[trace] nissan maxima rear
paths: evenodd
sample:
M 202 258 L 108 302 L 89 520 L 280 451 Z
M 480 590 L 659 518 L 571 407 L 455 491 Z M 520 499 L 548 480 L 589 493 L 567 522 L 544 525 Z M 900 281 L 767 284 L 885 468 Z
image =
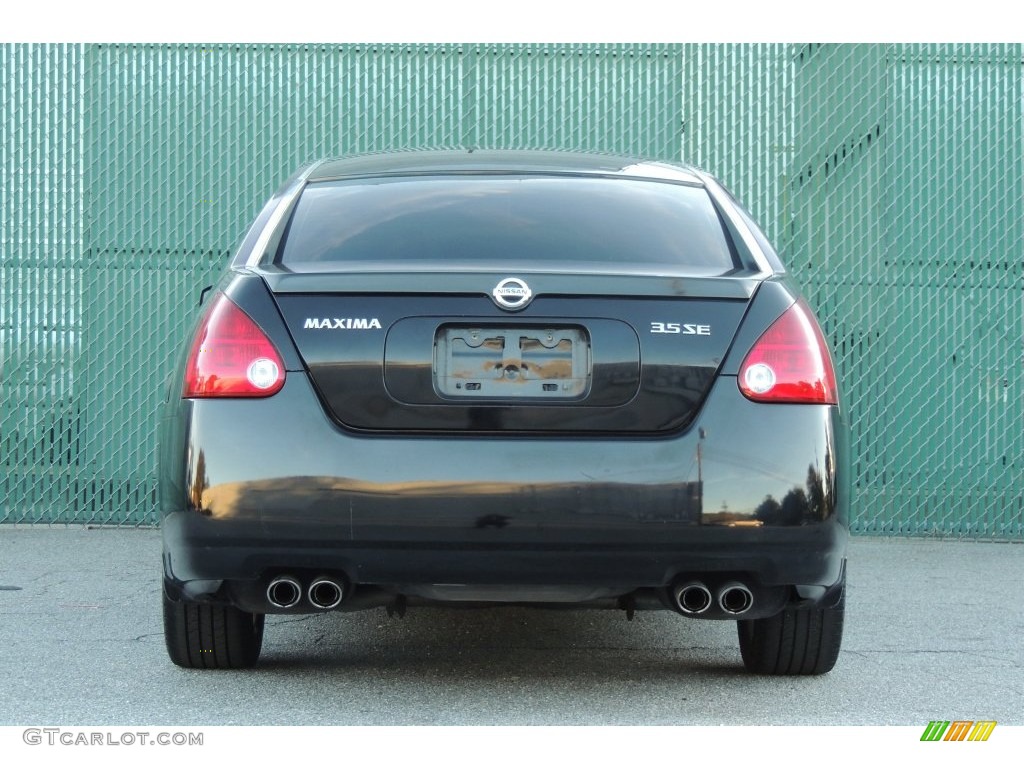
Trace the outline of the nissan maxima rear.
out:
M 761 230 L 716 179 L 692 167 L 602 155 L 532 152 L 451 151 L 386 153 L 318 162 L 301 169 L 267 203 L 203 305 L 169 384 L 160 426 L 164 622 L 169 656 L 179 666 L 203 668 L 249 667 L 259 659 L 265 615 L 447 605 L 567 605 L 625 611 L 667 610 L 689 619 L 736 620 L 742 661 L 752 673 L 821 674 L 834 667 L 842 638 L 847 530 L 847 422 L 824 334 Z

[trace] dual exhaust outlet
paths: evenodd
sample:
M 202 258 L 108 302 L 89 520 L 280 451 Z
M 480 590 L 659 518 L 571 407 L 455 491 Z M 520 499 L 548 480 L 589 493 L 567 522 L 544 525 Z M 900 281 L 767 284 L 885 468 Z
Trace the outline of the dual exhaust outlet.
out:
M 676 607 L 685 615 L 700 615 L 709 610 L 715 602 L 724 613 L 739 616 L 750 610 L 754 601 L 752 592 L 742 583 L 735 581 L 728 582 L 719 587 L 715 597 L 705 584 L 699 581 L 689 581 L 675 587 L 672 592 Z M 344 582 L 328 576 L 321 576 L 312 580 L 304 592 L 311 605 L 320 610 L 330 610 L 339 606 L 345 596 Z M 283 575 L 275 578 L 268 585 L 266 595 L 269 603 L 277 609 L 287 609 L 298 606 L 304 594 L 302 583 L 295 577 Z
M 311 581 L 304 594 L 315 608 L 322 610 L 330 610 L 336 608 L 342 601 L 345 596 L 344 582 L 329 576 L 320 576 Z M 266 591 L 267 601 L 276 608 L 283 609 L 292 608 L 298 605 L 302 599 L 304 592 L 301 582 L 295 577 L 284 575 L 274 578 L 269 584 Z
M 710 609 L 715 602 L 724 613 L 739 616 L 750 610 L 754 601 L 752 592 L 742 583 L 735 581 L 727 582 L 718 588 L 717 595 L 713 596 L 712 592 L 704 583 L 697 581 L 689 581 L 675 587 L 672 592 L 676 607 L 684 614 L 694 616 L 702 614 Z

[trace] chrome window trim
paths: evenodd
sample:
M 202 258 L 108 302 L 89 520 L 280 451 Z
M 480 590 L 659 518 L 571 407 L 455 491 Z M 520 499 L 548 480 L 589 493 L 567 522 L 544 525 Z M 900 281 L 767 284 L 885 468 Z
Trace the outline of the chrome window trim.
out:
M 326 161 L 320 160 L 310 164 L 302 171 L 294 177 L 294 181 L 280 193 L 280 199 L 278 203 L 245 261 L 245 267 L 250 268 L 258 266 L 271 240 L 281 225 L 284 218 L 306 185 L 311 174 Z
M 739 234 L 745 246 L 754 259 L 759 269 L 762 274 L 773 274 L 775 271 L 744 220 L 737 214 L 731 201 L 713 177 L 706 173 L 694 171 L 704 184 L 707 190 L 719 208 L 728 218 L 732 225 Z

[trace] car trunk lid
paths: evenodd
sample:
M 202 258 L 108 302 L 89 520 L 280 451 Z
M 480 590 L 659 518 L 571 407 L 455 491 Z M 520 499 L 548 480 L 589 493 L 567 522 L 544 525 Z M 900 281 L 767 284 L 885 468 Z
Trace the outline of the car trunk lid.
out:
M 340 424 L 356 430 L 467 433 L 607 433 L 660 434 L 685 428 L 696 415 L 726 354 L 758 282 L 754 278 L 619 274 L 517 273 L 514 277 L 529 288 L 530 298 L 517 312 L 501 307 L 492 293 L 511 276 L 503 273 L 429 270 L 401 274 L 368 270 L 343 273 L 328 270 L 299 272 L 277 266 L 261 269 L 328 414 Z

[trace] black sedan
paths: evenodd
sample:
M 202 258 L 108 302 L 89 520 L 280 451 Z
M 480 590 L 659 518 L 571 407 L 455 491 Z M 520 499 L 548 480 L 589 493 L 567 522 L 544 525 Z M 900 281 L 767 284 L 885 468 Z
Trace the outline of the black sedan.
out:
M 607 155 L 508 151 L 388 152 L 317 162 L 301 169 L 268 201 L 205 302 L 171 379 L 159 422 L 165 640 L 172 662 L 190 668 L 252 667 L 260 654 L 265 615 L 460 604 L 572 605 L 626 611 L 667 609 L 687 618 L 736 620 L 743 663 L 756 674 L 821 674 L 837 662 L 843 628 L 848 495 L 848 426 L 824 334 L 759 227 L 718 181 L 696 168 Z

